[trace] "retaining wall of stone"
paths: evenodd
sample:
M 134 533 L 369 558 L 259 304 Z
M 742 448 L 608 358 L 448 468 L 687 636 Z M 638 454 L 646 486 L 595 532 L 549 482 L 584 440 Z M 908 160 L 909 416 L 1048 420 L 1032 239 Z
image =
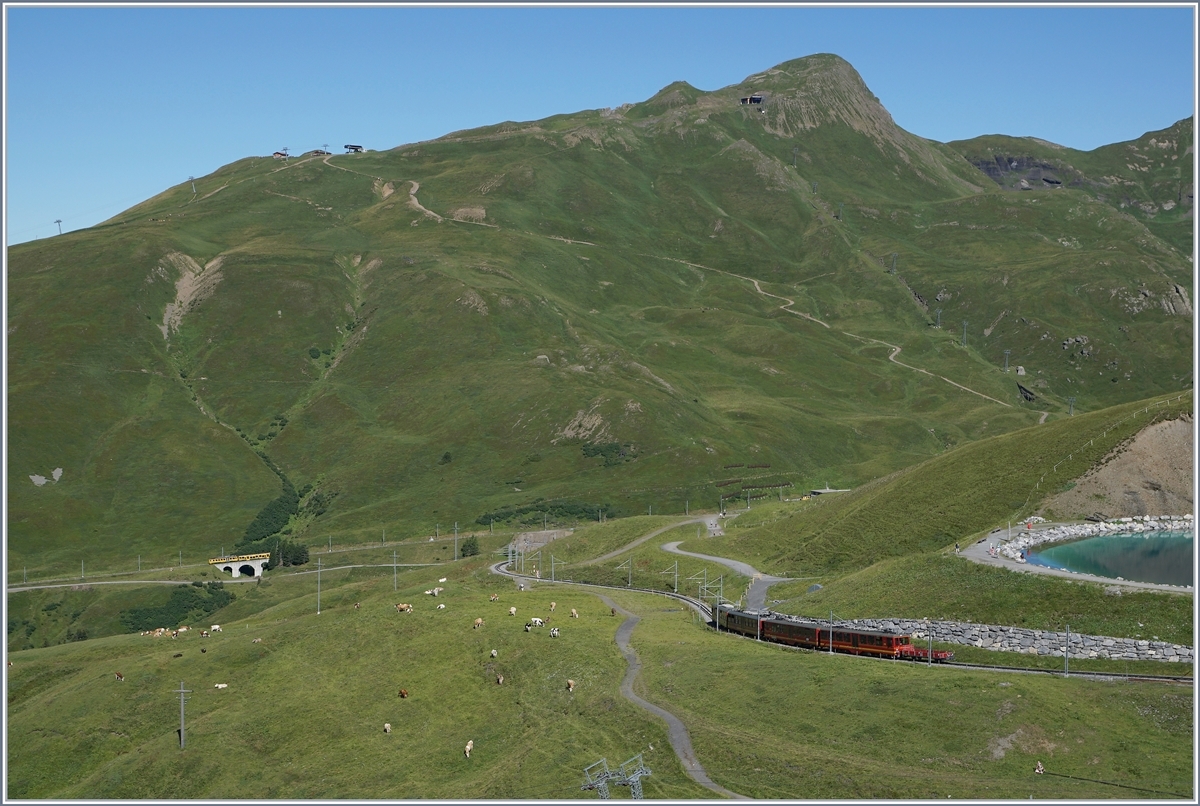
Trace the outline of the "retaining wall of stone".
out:
M 843 625 L 885 631 L 895 631 L 910 634 L 914 640 L 927 640 L 931 628 L 934 641 L 1005 651 L 1029 654 L 1062 656 L 1067 638 L 1066 633 L 969 623 L 896 619 L 861 619 L 846 621 L 834 621 L 835 625 Z M 1194 648 L 1160 641 L 1085 635 L 1071 632 L 1069 658 L 1088 658 L 1118 660 L 1152 660 L 1168 662 L 1194 663 Z

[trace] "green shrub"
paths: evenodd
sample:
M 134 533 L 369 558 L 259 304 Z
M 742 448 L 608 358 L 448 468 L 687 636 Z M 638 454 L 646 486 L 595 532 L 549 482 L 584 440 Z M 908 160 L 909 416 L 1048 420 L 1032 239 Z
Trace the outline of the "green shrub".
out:
M 311 359 L 316 360 L 320 358 L 321 352 L 316 346 L 309 348 L 308 352 Z
M 480 554 L 480 549 L 479 542 L 476 536 L 471 536 L 462 542 L 460 553 L 462 557 L 474 556 Z
M 222 582 L 214 581 L 201 584 L 199 589 L 186 585 L 181 585 L 173 589 L 167 602 L 162 606 L 127 609 L 120 613 L 120 621 L 129 633 L 186 623 L 190 621 L 203 619 L 232 602 L 235 598 L 233 593 L 225 590 Z

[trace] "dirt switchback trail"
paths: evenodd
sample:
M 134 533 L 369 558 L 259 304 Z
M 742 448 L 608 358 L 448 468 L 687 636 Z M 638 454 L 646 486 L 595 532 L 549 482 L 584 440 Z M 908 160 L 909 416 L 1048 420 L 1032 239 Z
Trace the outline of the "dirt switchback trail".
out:
M 676 754 L 689 776 L 699 784 L 728 798 L 737 799 L 751 799 L 719 786 L 710 779 L 698 760 L 692 747 L 689 734 L 682 721 L 669 712 L 639 697 L 633 690 L 633 683 L 641 669 L 641 663 L 628 642 L 640 618 L 618 606 L 606 596 L 598 595 L 605 604 L 624 615 L 626 619 L 618 629 L 615 640 L 627 662 L 628 669 L 621 685 L 621 693 L 625 698 L 667 722 L 669 739 Z
M 766 595 L 770 586 L 780 582 L 790 581 L 789 579 L 762 574 L 748 564 L 735 560 L 686 551 L 679 549 L 680 541 L 661 545 L 664 551 L 711 561 L 724 565 L 740 575 L 750 577 L 752 581 L 747 594 L 747 610 L 763 610 L 766 606 Z
M 691 523 L 708 523 L 714 519 L 710 517 L 696 517 L 669 524 L 653 531 L 615 550 L 594 559 L 579 563 L 579 565 L 594 565 L 611 559 L 669 530 Z

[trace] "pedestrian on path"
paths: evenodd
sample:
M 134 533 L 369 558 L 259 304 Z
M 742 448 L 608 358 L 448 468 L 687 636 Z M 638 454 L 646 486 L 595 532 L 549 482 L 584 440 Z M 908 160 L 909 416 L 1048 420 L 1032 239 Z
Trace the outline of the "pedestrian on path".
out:
M 960 552 L 960 548 L 958 543 L 956 541 L 955 548 L 955 552 L 957 556 Z

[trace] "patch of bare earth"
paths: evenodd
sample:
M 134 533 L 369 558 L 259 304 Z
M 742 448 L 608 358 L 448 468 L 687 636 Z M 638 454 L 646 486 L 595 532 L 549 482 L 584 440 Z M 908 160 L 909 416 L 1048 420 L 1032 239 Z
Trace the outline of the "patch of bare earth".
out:
M 185 314 L 211 295 L 222 278 L 220 268 L 224 258 L 219 255 L 202 267 L 192 258 L 179 252 L 169 252 L 162 260 L 180 273 L 175 285 L 176 299 L 167 305 L 164 312 L 163 324 L 159 326 L 165 339 L 169 338 L 170 333 L 177 331 Z
M 463 221 L 477 223 L 483 223 L 486 218 L 486 208 L 482 207 L 465 207 L 454 210 L 450 214 L 451 218 L 457 221 Z
M 1099 513 L 1109 518 L 1128 517 L 1139 515 L 1183 515 L 1193 512 L 1194 502 L 1193 492 L 1194 464 L 1192 449 L 1194 442 L 1194 424 L 1192 418 L 1186 417 L 1153 424 L 1117 448 L 1098 465 L 1078 480 L 1073 488 L 1046 501 L 1042 507 L 1042 513 L 1051 512 L 1055 519 L 1078 519 Z

